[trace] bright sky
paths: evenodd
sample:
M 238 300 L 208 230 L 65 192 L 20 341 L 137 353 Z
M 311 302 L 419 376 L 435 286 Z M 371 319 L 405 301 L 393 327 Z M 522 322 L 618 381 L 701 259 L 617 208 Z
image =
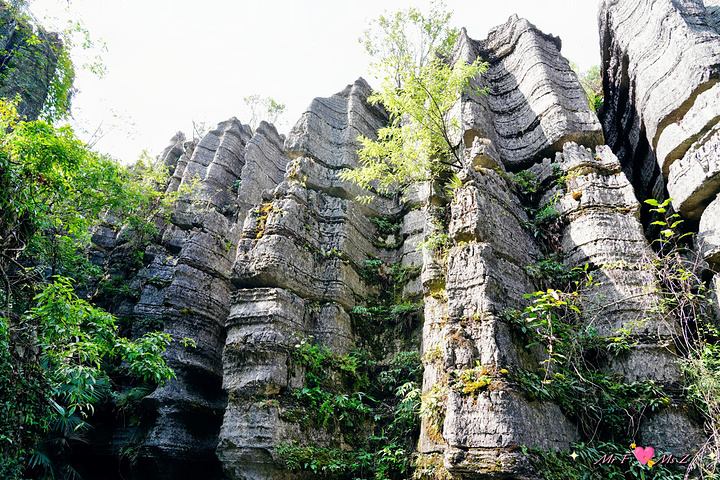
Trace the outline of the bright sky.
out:
M 368 74 L 369 59 L 357 40 L 369 21 L 383 13 L 413 6 L 427 10 L 428 1 L 392 0 L 365 0 L 359 3 L 336 0 L 203 0 L 73 0 L 68 4 L 63 0 L 34 0 L 31 10 L 47 24 L 63 25 L 69 13 L 62 11 L 67 6 L 71 18 L 81 19 L 93 36 L 104 41 L 109 49 L 102 57 L 107 70 L 105 78 L 97 79 L 88 72 L 81 72 L 76 81 L 78 92 L 74 101 L 74 116 L 80 127 L 88 131 L 85 140 L 99 127 L 105 133 L 95 148 L 127 162 L 133 161 L 144 148 L 157 155 L 177 130 L 191 135 L 193 121 L 215 124 L 234 115 L 245 123 L 250 119 L 242 98 L 254 94 L 271 97 L 288 105 L 278 128 L 286 134 L 314 97 L 332 95 L 362 75 L 372 84 L 378 84 Z M 484 39 L 491 27 L 503 23 L 514 13 L 526 18 L 545 32 L 560 36 L 563 42 L 562 54 L 585 69 L 600 62 L 597 20 L 597 0 L 446 0 L 447 7 L 454 12 L 452 23 L 457 27 L 465 26 L 471 38 Z

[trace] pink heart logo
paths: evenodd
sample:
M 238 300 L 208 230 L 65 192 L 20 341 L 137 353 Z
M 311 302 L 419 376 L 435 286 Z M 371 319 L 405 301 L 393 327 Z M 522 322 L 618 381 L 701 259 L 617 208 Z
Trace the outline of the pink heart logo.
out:
M 643 448 L 638 446 L 634 450 L 634 454 L 637 459 L 641 464 L 645 465 L 651 460 L 654 455 L 654 448 L 650 447 Z

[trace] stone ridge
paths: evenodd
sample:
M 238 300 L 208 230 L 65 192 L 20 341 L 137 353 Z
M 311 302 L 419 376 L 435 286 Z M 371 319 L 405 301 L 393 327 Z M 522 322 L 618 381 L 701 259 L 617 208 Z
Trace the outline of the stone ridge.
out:
M 596 116 L 590 108 L 585 94 L 567 60 L 560 55 L 560 42 L 558 38 L 543 33 L 526 20 L 513 15 L 506 23 L 492 30 L 484 41 L 472 41 L 462 29 L 453 54 L 453 59 L 471 62 L 479 57 L 489 63 L 488 71 L 471 86 L 486 90 L 486 95 L 469 92 L 462 97 L 462 122 L 465 133 L 465 145 L 471 145 L 474 136 L 492 141 L 506 169 L 514 171 L 525 168 L 560 149 L 565 142 L 573 141 L 593 147 L 604 142 L 601 127 Z
M 640 61 L 627 63 L 628 38 L 612 39 L 634 30 L 618 20 L 649 4 L 640 0 L 609 0 L 605 2 L 608 77 L 605 127 L 613 143 L 605 147 L 599 120 L 589 106 L 581 85 L 560 52 L 560 41 L 516 16 L 491 31 L 486 41 L 471 40 L 463 29 L 454 48 L 453 60 L 471 62 L 480 57 L 490 62 L 487 73 L 472 80 L 474 87 L 487 89 L 487 95 L 463 93 L 454 112 L 462 125 L 457 140 L 463 163 L 453 189 L 440 183 L 419 185 L 403 199 L 379 196 L 367 205 L 354 200 L 367 192 L 337 177 L 341 170 L 358 167 L 358 135 L 373 138 L 389 119 L 385 110 L 367 103 L 372 88 L 361 78 L 333 96 L 314 99 L 286 138 L 265 122 L 255 132 L 232 117 L 197 141 L 177 133 L 157 160 L 173 171 L 167 190 L 183 192 L 170 221 L 144 252 L 143 265 L 131 280 L 140 293 L 117 308 L 134 321 L 133 334 L 140 335 L 153 322 L 175 338 L 193 337 L 199 348 L 188 350 L 175 341 L 166 357 L 179 376 L 143 400 L 153 419 L 142 432 L 115 426 L 115 450 L 131 444 L 138 450 L 138 478 L 267 480 L 319 478 L 317 473 L 287 470 L 276 447 L 285 444 L 350 451 L 352 445 L 340 428 L 297 419 L 314 415 L 301 400 L 306 373 L 292 353 L 301 342 L 311 342 L 339 356 L 359 347 L 372 352 L 376 373 L 390 367 L 398 352 L 413 350 L 423 355 L 422 396 L 435 402 L 410 444 L 417 444 L 418 478 L 538 479 L 542 476 L 519 447 L 565 450 L 586 437 L 555 402 L 532 399 L 515 373 L 539 371 L 548 354 L 541 347 L 525 347 L 511 313 L 528 305 L 526 294 L 547 288 L 548 281 L 530 269 L 550 257 L 568 268 L 583 267 L 597 279 L 584 294 L 588 316 L 582 318 L 603 337 L 614 337 L 620 328 L 632 339 L 626 355 L 598 360 L 596 367 L 630 382 L 648 380 L 675 389 L 680 375 L 668 345 L 677 325 L 662 322 L 652 311 L 659 299 L 647 264 L 655 257 L 644 235 L 635 183 L 664 189 L 654 149 L 668 157 L 683 155 L 667 167 L 668 189 L 678 193 L 679 209 L 689 218 L 699 219 L 703 254 L 709 262 L 720 263 L 716 166 L 717 135 L 712 128 L 714 101 L 708 79 L 677 103 L 688 107 L 678 124 L 668 125 L 654 99 L 635 96 L 638 86 L 648 84 Z M 701 431 L 684 408 L 671 404 L 634 425 L 639 442 L 683 454 L 701 443 Z M 112 269 L 131 233 L 108 220 L 95 235 L 97 263 Z M 363 318 L 361 312 L 387 298 L 422 311 L 407 321 Z M 698 0 L 674 0 L 704 31 L 717 24 L 716 10 L 699 10 Z M 399 293 L 388 287 L 387 278 L 403 268 L 413 273 Z M 369 419 L 353 433 L 360 437 L 379 434 L 384 426 Z M 541 233 L 537 211 L 552 212 L 555 224 Z M 646 137 L 648 120 L 656 117 L 658 132 Z M 332 392 L 353 393 L 339 378 Z
M 720 37 L 716 19 L 718 10 L 711 1 L 693 0 L 674 1 L 670 0 L 604 0 L 601 5 L 599 15 L 605 107 L 603 125 L 608 143 L 621 160 L 623 167 L 642 198 L 652 197 L 659 198 L 666 185 L 676 208 L 689 218 L 697 219 L 716 192 L 702 187 L 703 175 L 687 174 L 697 162 L 691 154 L 711 139 L 720 119 L 720 86 L 717 82 L 720 75 Z M 683 160 L 682 166 L 673 166 L 678 160 Z
M 274 448 L 283 443 L 318 446 L 343 446 L 343 439 L 320 427 L 303 428 L 287 418 L 297 407 L 297 401 L 289 392 L 303 386 L 303 374 L 291 362 L 290 353 L 298 342 L 308 338 L 338 354 L 344 354 L 362 341 L 353 327 L 350 316 L 352 309 L 379 292 L 366 278 L 366 260 L 381 259 L 398 263 L 401 251 L 376 247 L 377 229 L 366 215 L 384 216 L 400 214 L 400 207 L 396 200 L 379 198 L 366 207 L 355 203 L 354 196 L 366 194 L 351 183 L 339 180 L 338 174 L 342 169 L 357 167 L 357 135 L 375 137 L 377 129 L 387 123 L 387 116 L 382 109 L 369 105 L 366 100 L 372 89 L 361 79 L 331 97 L 315 99 L 291 131 L 284 145 L 291 160 L 287 165 L 284 180 L 247 214 L 239 235 L 237 254 L 232 270 L 233 293 L 223 356 L 224 374 L 223 387 L 230 396 L 219 438 L 217 453 L 227 474 L 234 479 L 293 479 L 277 460 Z M 261 405 L 252 399 L 264 395 L 269 401 Z
M 604 76 L 603 85 L 605 104 L 603 124 L 608 144 L 618 156 L 640 199 L 654 198 L 660 201 L 671 197 L 673 209 L 683 217 L 691 229 L 697 228 L 696 249 L 699 255 L 698 264 L 717 292 L 720 282 L 716 273 L 720 258 L 720 219 L 718 212 L 720 185 L 720 42 L 720 3 L 716 0 L 605 0 L 601 5 L 599 17 Z
M 202 139 L 187 141 L 182 133 L 176 134 L 158 158 L 172 173 L 166 191 L 182 191 L 168 224 L 160 224 L 161 230 L 143 254 L 143 267 L 127 282 L 140 293 L 134 302 L 124 301 L 115 311 L 133 320 L 133 335 L 142 335 L 149 324 L 159 324 L 174 340 L 166 353 L 166 360 L 178 375 L 143 400 L 143 408 L 152 413 L 153 422 L 140 430 L 117 424 L 114 442 L 110 449 L 126 449 L 129 445 L 138 450 L 136 479 L 195 478 L 219 479 L 224 477 L 215 453 L 227 399 L 222 387 L 223 377 L 222 351 L 224 347 L 232 287 L 230 275 L 237 245 L 237 225 L 243 221 L 250 206 L 261 202 L 264 190 L 274 188 L 282 181 L 289 158 L 282 151 L 283 138 L 272 125 L 263 122 L 255 132 L 232 117 L 210 131 Z M 107 223 L 92 237 L 98 251 L 94 256 L 98 265 L 112 265 L 115 257 L 122 257 L 126 240 L 124 232 Z M 185 348 L 180 340 L 185 337 L 193 338 L 198 348 Z M 94 452 L 102 458 L 106 453 Z
M 387 115 L 382 107 L 369 105 L 364 100 L 372 93 L 372 89 L 364 79 L 360 78 L 342 91 L 328 98 L 316 98 L 291 130 L 285 143 L 285 150 L 291 158 L 310 157 L 321 162 L 326 166 L 332 168 L 351 168 L 358 165 L 357 149 L 362 146 L 357 139 L 361 134 L 375 139 L 375 132 L 387 123 Z

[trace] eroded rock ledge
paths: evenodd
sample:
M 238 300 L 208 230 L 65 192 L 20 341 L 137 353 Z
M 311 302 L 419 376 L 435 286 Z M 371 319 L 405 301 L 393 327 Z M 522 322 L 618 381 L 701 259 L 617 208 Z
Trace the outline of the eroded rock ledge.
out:
M 459 187 L 450 195 L 423 184 L 407 198 L 379 196 L 367 205 L 354 200 L 365 192 L 338 177 L 340 171 L 358 166 L 358 134 L 372 137 L 389 120 L 382 108 L 366 103 L 372 88 L 361 78 L 332 97 L 314 99 L 286 139 L 264 122 L 255 132 L 234 118 L 222 123 L 198 142 L 176 135 L 159 159 L 174 171 L 168 189 L 172 192 L 194 181 L 200 185 L 184 198 L 145 255 L 144 264 L 133 280 L 141 295 L 123 301 L 118 310 L 135 319 L 153 319 L 175 338 L 193 337 L 199 348 L 188 350 L 175 343 L 167 358 L 179 377 L 144 400 L 155 421 L 141 432 L 117 428 L 113 448 L 132 442 L 137 446 L 139 478 L 201 478 L 262 479 L 317 478 L 312 473 L 287 471 L 276 449 L 281 444 L 352 449 L 340 430 L 296 423 L 304 408 L 293 394 L 305 386 L 305 371 L 291 357 L 298 342 L 310 341 L 339 356 L 361 346 L 372 351 L 379 370 L 391 367 L 391 359 L 401 351 L 417 351 L 423 360 L 422 394 L 436 396 L 441 406 L 435 418 L 425 417 L 414 444 L 424 470 L 442 471 L 451 478 L 542 478 L 519 447 L 564 450 L 583 437 L 574 420 L 553 401 L 531 399 L 508 371 L 537 371 L 545 353 L 522 344 L 505 312 L 527 306 L 525 295 L 544 286 L 530 268 L 552 247 L 566 267 L 586 267 L 596 280 L 584 299 L 593 311 L 589 321 L 602 337 L 613 337 L 620 328 L 630 332 L 631 346 L 624 356 L 604 360 L 596 367 L 629 381 L 650 380 L 673 389 L 680 377 L 668 344 L 674 328 L 649 314 L 658 300 L 651 274 L 642 265 L 655 255 L 644 235 L 638 198 L 667 186 L 683 216 L 699 221 L 707 261 L 720 263 L 720 241 L 715 231 L 718 210 L 715 147 L 715 17 L 697 0 L 654 2 L 669 20 L 667 26 L 645 0 L 606 0 L 601 11 L 606 104 L 603 126 L 609 145 L 576 77 L 560 53 L 561 41 L 515 15 L 479 42 L 461 32 L 452 58 L 472 62 L 479 56 L 490 63 L 487 73 L 472 81 L 488 95 L 465 94 L 455 110 L 463 125 L 457 139 L 464 158 Z M 700 430 L 686 410 L 673 402 L 637 426 L 638 439 L 660 450 L 688 452 L 700 443 Z M 396 299 L 423 306 L 400 323 L 370 324 L 358 313 L 388 294 L 379 279 L 393 269 L 409 272 Z M 108 266 L 122 249 L 124 235 L 109 225 L 96 233 L 97 262 Z M 557 217 L 551 241 L 541 240 L 530 212 L 551 208 Z M 474 369 L 485 372 L 489 387 L 466 391 L 453 380 Z M 530 202 L 514 181 L 517 172 L 537 182 Z M 417 250 L 417 245 L 441 233 L 449 239 L 444 248 Z M 685 29 L 689 50 L 668 34 L 671 28 Z M 358 431 L 368 437 L 378 426 L 369 420 Z M 658 54 L 678 59 L 657 70 Z M 636 25 L 648 16 L 647 32 Z

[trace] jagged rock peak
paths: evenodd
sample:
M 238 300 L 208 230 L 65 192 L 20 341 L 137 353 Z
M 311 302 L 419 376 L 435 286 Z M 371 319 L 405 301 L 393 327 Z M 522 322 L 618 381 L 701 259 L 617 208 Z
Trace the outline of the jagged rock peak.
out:
M 589 105 L 583 89 L 568 62 L 560 53 L 560 39 L 544 33 L 528 21 L 513 14 L 506 23 L 491 30 L 487 38 L 481 41 L 471 40 L 463 29 L 456 42 L 453 59 L 469 62 L 479 57 L 488 62 L 487 72 L 474 82 L 473 86 L 486 91 L 487 95 L 469 93 L 464 96 L 461 113 L 465 145 L 471 145 L 475 136 L 492 142 L 506 168 L 512 170 L 525 168 L 562 149 L 563 144 L 571 140 L 591 148 L 604 142 L 599 120 Z
M 547 34 L 543 32 L 525 18 L 518 17 L 518 14 L 512 14 L 506 23 L 495 27 L 490 30 L 486 39 L 480 42 L 481 48 L 487 61 L 494 61 L 505 55 L 511 54 L 519 42 L 520 36 L 530 32 L 535 36 L 539 37 L 555 45 L 558 54 L 562 47 L 562 42 L 560 38 L 551 34 Z
M 340 92 L 328 98 L 315 98 L 300 119 L 291 130 L 285 143 L 285 151 L 293 159 L 301 156 L 310 157 L 332 168 L 340 167 L 351 168 L 358 165 L 357 149 L 361 146 L 356 137 L 361 135 L 375 137 L 375 132 L 387 122 L 387 115 L 382 107 L 370 105 L 366 100 L 373 90 L 363 78 L 359 78 Z

